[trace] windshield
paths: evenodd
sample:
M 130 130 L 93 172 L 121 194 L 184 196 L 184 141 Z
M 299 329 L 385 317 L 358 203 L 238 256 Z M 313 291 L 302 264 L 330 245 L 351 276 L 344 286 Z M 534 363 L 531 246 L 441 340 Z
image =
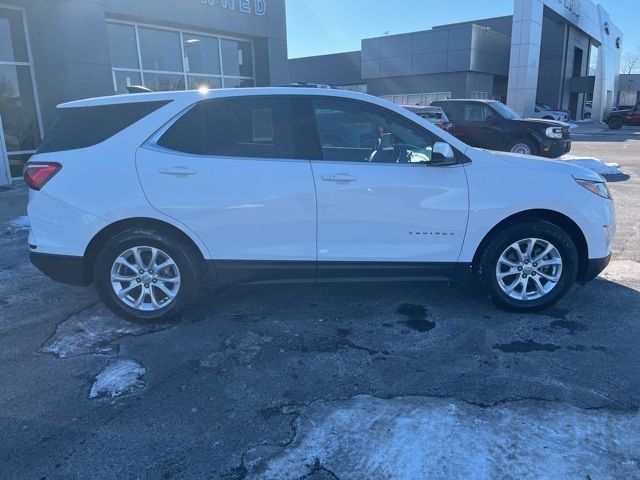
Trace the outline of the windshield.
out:
M 505 105 L 499 102 L 496 102 L 488 104 L 504 118 L 510 120 L 514 120 L 522 118 L 515 112 Z

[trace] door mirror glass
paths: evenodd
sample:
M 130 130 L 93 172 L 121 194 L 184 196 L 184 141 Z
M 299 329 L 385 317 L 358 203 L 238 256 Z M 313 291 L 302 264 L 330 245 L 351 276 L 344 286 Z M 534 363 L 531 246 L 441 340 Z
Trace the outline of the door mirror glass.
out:
M 433 146 L 431 160 L 429 163 L 430 166 L 441 166 L 452 165 L 457 162 L 454 152 L 452 148 L 448 143 L 442 142 L 436 142 Z

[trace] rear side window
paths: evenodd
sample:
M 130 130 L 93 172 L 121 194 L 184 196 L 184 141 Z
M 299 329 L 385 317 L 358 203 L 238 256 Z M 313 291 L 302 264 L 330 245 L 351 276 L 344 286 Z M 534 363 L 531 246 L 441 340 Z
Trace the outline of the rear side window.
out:
M 110 138 L 171 101 L 153 101 L 82 107 L 63 108 L 59 110 L 57 118 L 40 145 L 37 153 L 47 153 L 85 148 L 98 144 Z
M 443 104 L 436 105 L 442 108 L 446 116 L 450 121 L 457 122 L 464 120 L 464 104 L 460 102 L 450 102 Z
M 298 159 L 298 151 L 302 150 L 296 146 L 294 100 L 289 97 L 255 97 L 227 98 L 204 101 L 196 105 L 173 124 L 160 138 L 157 145 L 180 152 L 211 156 Z

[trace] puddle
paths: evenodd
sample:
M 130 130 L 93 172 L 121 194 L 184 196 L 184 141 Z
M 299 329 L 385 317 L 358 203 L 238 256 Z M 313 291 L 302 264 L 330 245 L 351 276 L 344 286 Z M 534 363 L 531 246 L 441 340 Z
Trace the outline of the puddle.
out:
M 578 322 L 567 320 L 557 320 L 552 322 L 551 322 L 550 326 L 555 329 L 561 328 L 567 330 L 569 334 L 574 335 L 580 332 L 588 331 L 588 327 Z
M 552 344 L 542 344 L 529 340 L 527 341 L 517 341 L 506 344 L 495 344 L 492 348 L 508 353 L 519 353 L 542 352 L 554 352 L 561 349 L 563 347 Z
M 353 334 L 352 330 L 345 328 L 337 328 L 336 330 L 336 334 L 340 337 L 344 338 L 349 336 Z
M 425 307 L 421 305 L 405 303 L 405 304 L 399 306 L 397 310 L 398 314 L 406 316 L 407 320 L 402 322 L 410 328 L 416 331 L 423 332 L 427 332 L 431 330 L 435 327 L 436 323 L 427 319 L 428 312 Z

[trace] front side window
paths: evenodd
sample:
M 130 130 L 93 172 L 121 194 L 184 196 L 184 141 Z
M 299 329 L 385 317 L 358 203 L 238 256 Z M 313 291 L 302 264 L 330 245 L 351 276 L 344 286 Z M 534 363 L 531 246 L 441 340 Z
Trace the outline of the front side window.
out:
M 196 105 L 175 122 L 160 138 L 157 143 L 159 146 L 180 152 L 211 156 L 259 158 L 290 159 L 298 158 L 296 145 L 294 104 L 293 100 L 286 97 L 278 98 L 243 97 L 239 98 L 224 98 L 205 101 Z
M 313 99 L 312 104 L 324 160 L 354 162 L 391 163 L 405 164 L 429 162 L 431 158 L 433 139 L 428 133 L 389 111 L 359 102 L 336 99 Z
M 508 120 L 512 120 L 521 119 L 519 115 L 504 104 L 499 102 L 494 102 L 490 104 L 495 112 L 496 111 L 499 115 Z

